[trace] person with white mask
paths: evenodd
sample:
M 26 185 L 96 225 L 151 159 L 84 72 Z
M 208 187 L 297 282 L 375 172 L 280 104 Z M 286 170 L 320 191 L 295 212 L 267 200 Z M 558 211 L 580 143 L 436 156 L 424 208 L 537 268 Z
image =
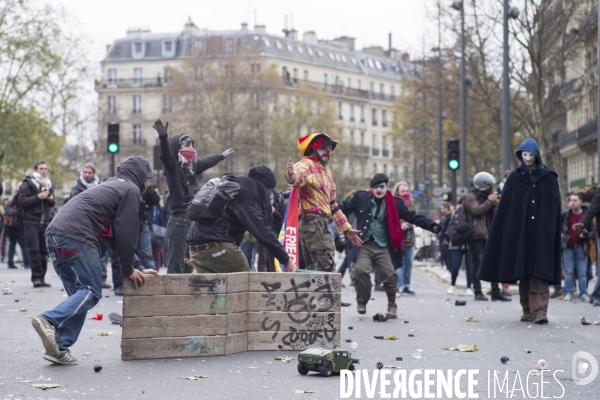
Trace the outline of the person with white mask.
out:
M 371 179 L 370 190 L 356 192 L 354 196 L 340 204 L 340 208 L 345 215 L 355 214 L 357 221 L 357 227 L 360 231 L 359 236 L 363 241 L 362 247 L 353 246 L 350 256 L 351 264 L 353 262 L 352 277 L 355 282 L 355 288 L 357 296 L 357 313 L 366 314 L 366 305 L 371 298 L 372 285 L 370 275 L 374 267 L 378 272 L 378 280 L 382 285 L 388 297 L 388 306 L 387 313 L 389 318 L 397 318 L 396 293 L 398 289 L 396 272 L 394 270 L 394 263 L 401 262 L 405 244 L 400 219 L 404 220 L 435 233 L 439 233 L 440 225 L 428 218 L 409 210 L 401 198 L 394 197 L 388 187 L 389 179 L 385 174 L 377 174 Z

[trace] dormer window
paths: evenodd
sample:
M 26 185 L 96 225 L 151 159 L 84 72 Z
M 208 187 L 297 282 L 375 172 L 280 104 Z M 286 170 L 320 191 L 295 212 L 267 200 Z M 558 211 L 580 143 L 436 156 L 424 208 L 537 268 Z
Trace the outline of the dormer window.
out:
M 162 43 L 162 56 L 165 57 L 174 57 L 175 53 L 175 45 L 174 41 L 169 39 L 170 40 L 163 40 Z
M 142 41 L 134 41 L 132 44 L 132 57 L 135 58 L 143 58 L 145 53 L 145 43 Z

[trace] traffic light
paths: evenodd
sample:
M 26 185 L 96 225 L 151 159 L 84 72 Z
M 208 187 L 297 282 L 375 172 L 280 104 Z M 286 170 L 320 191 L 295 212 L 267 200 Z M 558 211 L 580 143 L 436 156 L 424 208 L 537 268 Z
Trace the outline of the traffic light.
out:
M 460 164 L 459 160 L 460 156 L 460 145 L 458 139 L 449 139 L 447 143 L 447 156 L 448 168 L 451 170 L 456 170 L 459 168 Z
M 107 151 L 110 153 L 119 153 L 119 123 L 108 123 L 107 144 Z
M 442 200 L 446 203 L 450 204 L 454 204 L 451 192 L 447 192 L 442 194 Z

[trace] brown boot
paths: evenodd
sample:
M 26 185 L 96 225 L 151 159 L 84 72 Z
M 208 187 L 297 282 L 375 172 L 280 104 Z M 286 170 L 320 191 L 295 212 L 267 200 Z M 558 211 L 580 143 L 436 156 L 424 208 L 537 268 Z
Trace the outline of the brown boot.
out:
M 360 314 L 366 314 L 366 304 L 357 303 L 357 312 Z
M 388 304 L 388 308 L 387 312 L 390 319 L 397 319 L 397 305 L 398 304 L 389 302 Z

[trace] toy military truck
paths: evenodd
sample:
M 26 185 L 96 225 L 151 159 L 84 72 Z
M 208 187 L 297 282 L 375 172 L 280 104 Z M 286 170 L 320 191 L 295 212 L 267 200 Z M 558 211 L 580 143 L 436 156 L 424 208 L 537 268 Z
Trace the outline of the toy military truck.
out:
M 351 371 L 354 370 L 354 364 L 358 364 L 361 362 L 357 359 L 353 359 L 347 350 L 337 349 L 333 350 L 329 349 L 313 348 L 299 353 L 298 358 L 298 372 L 303 375 L 305 375 L 310 371 L 318 371 L 322 376 L 327 377 L 346 369 Z

